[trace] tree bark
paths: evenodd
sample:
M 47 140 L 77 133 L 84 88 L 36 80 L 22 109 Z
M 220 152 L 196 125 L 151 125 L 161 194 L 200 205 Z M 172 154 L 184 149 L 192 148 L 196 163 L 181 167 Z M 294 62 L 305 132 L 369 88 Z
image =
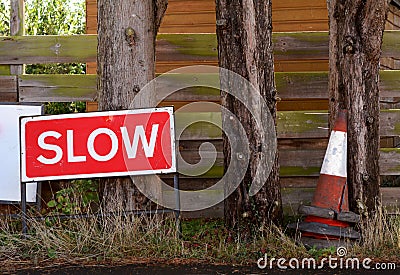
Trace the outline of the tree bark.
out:
M 276 121 L 276 93 L 274 81 L 274 71 L 272 45 L 271 0 L 265 0 L 255 1 L 251 0 L 216 0 L 217 35 L 218 43 L 219 66 L 237 73 L 251 82 L 266 102 L 271 115 Z M 236 115 L 243 126 L 249 139 L 250 155 L 249 166 L 244 178 L 237 189 L 225 200 L 225 221 L 228 227 L 245 228 L 245 233 L 252 229 L 261 229 L 264 225 L 268 227 L 270 222 L 276 222 L 280 220 L 282 215 L 281 196 L 280 192 L 278 156 L 276 154 L 271 173 L 260 191 L 255 196 L 249 196 L 249 188 L 255 176 L 256 169 L 261 156 L 259 149 L 263 142 L 254 120 L 244 105 L 232 96 L 222 91 L 221 92 L 222 105 Z M 229 160 L 231 155 L 228 138 L 224 136 L 223 143 L 225 172 L 229 164 Z M 221 87 L 228 89 L 235 89 L 234 84 L 227 82 L 221 75 Z M 223 112 L 223 127 L 227 126 L 229 120 Z M 259 113 L 267 110 L 260 110 L 260 105 L 251 106 Z
M 99 111 L 129 109 L 136 94 L 150 81 L 155 77 L 155 39 L 163 15 L 167 6 L 167 0 L 143 0 L 139 1 L 123 0 L 98 0 L 98 53 L 97 62 L 98 84 L 98 95 Z M 150 201 L 140 193 L 130 177 L 119 177 L 101 179 L 101 184 L 104 188 L 103 198 L 107 210 L 125 210 L 142 209 Z M 132 179 L 137 183 L 146 181 L 148 177 L 136 177 Z M 151 99 L 146 105 L 153 105 Z
M 330 126 L 332 127 L 339 108 L 344 108 L 348 110 L 348 171 L 349 201 L 351 210 L 360 213 L 372 212 L 379 201 L 379 186 L 380 182 L 378 161 L 379 157 L 379 63 L 381 52 L 382 39 L 389 2 L 389 0 L 355 0 L 351 1 L 335 0 L 328 0 L 330 41 L 329 50 L 329 85 L 330 107 Z

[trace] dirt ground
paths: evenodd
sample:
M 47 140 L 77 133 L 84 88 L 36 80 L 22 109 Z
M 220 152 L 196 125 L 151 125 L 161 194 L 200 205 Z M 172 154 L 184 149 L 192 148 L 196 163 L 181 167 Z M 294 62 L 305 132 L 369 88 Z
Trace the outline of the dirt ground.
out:
M 105 264 L 101 265 L 83 266 L 78 265 L 68 266 L 54 266 L 43 268 L 12 270 L 3 274 L 74 274 L 84 275 L 87 274 L 148 274 L 152 275 L 187 274 L 286 274 L 351 274 L 399 274 L 400 266 L 397 266 L 397 270 L 390 271 L 364 270 L 363 269 L 357 270 L 323 269 L 325 270 L 290 270 L 268 269 L 260 270 L 256 265 L 250 266 L 220 265 L 212 265 L 204 263 L 186 264 L 163 264 L 139 263 L 137 264 L 131 264 L 115 266 L 109 266 Z

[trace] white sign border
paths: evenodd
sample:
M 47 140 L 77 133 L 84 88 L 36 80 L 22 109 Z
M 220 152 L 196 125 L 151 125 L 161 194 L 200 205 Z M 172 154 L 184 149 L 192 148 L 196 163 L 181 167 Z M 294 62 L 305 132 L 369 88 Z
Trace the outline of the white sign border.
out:
M 149 175 L 160 174 L 175 173 L 177 172 L 176 161 L 175 134 L 175 130 L 174 107 L 161 107 L 159 108 L 150 108 L 126 110 L 114 111 L 78 113 L 42 116 L 34 116 L 22 117 L 20 120 L 20 127 L 21 165 L 21 182 L 31 182 L 47 180 L 78 179 L 104 177 L 131 176 Z M 69 118 L 96 117 L 123 115 L 133 114 L 154 113 L 158 112 L 165 112 L 169 113 L 170 120 L 171 144 L 171 154 L 172 158 L 171 163 L 171 167 L 167 169 L 146 170 L 136 171 L 115 172 L 86 174 L 80 174 L 57 176 L 34 177 L 34 178 L 26 176 L 26 157 L 25 159 L 26 152 L 25 129 L 26 122 L 27 123 L 34 120 L 46 121 L 44 120 L 53 120 Z

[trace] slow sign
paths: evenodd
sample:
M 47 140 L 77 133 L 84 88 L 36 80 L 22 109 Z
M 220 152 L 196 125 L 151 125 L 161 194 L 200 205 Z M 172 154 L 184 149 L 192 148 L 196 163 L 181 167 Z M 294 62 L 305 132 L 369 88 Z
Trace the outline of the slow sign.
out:
M 75 114 L 22 118 L 21 123 L 21 137 L 22 181 L 26 182 L 44 180 L 78 178 L 165 173 L 171 173 L 176 171 L 175 158 L 173 107 L 159 108 Z

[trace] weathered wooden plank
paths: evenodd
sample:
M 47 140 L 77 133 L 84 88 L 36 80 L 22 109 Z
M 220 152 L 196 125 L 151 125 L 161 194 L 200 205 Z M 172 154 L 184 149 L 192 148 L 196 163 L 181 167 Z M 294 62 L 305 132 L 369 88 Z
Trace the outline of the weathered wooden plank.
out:
M 220 101 L 220 95 L 219 90 L 212 88 L 213 87 L 219 88 L 219 79 L 217 74 L 200 73 L 198 74 L 165 74 L 157 82 L 157 88 L 159 91 L 172 90 L 177 90 L 184 86 L 193 86 L 189 88 L 178 91 L 166 99 L 166 101 Z M 327 72 L 297 73 L 290 73 L 276 73 L 276 86 L 278 91 L 278 95 L 281 100 L 296 100 L 295 104 L 297 104 L 299 99 L 327 99 L 328 77 Z M 74 85 L 68 86 L 64 86 L 64 88 L 71 88 L 71 94 L 73 93 L 72 89 L 79 88 L 81 84 L 86 88 L 96 88 L 96 80 L 94 76 L 90 75 L 85 80 L 83 76 L 70 75 L 66 76 L 60 75 L 44 76 L 46 75 L 31 75 L 27 76 L 23 76 L 21 85 L 25 86 L 25 81 L 33 90 L 36 83 L 42 90 L 42 94 L 35 94 L 35 96 L 56 96 L 46 89 L 55 87 L 57 80 L 54 78 L 62 78 L 61 83 L 65 80 L 74 83 Z M 382 99 L 396 97 L 400 97 L 400 71 L 381 71 L 380 76 L 380 81 L 381 95 Z M 24 101 L 36 99 L 28 94 L 29 90 L 25 90 L 28 92 L 24 96 Z M 196 86 L 200 83 L 209 85 L 210 87 Z M 163 93 L 159 93 L 159 98 Z M 44 101 L 40 99 L 37 100 Z
M 278 141 L 278 150 L 320 150 L 324 150 L 327 148 L 328 144 L 328 139 L 326 138 L 320 138 L 292 139 L 287 139 L 279 138 Z
M 277 113 L 277 128 L 278 138 L 326 138 L 328 135 L 328 124 L 327 126 L 328 114 L 326 111 L 286 111 Z M 186 125 L 191 121 L 198 121 L 197 123 L 192 125 L 183 132 L 182 139 L 186 139 L 193 140 L 198 139 L 202 140 L 207 139 L 218 139 L 222 136 L 221 129 L 214 125 L 221 125 L 221 118 L 220 113 L 205 113 L 200 112 L 196 113 L 189 113 L 177 112 L 177 128 L 181 130 L 182 125 Z M 400 110 L 382 110 L 380 118 L 380 132 L 381 136 L 400 136 Z
M 303 150 L 279 150 L 280 174 L 282 177 L 301 176 L 318 176 L 319 174 L 325 152 L 325 150 Z
M 0 76 L 3 75 L 10 75 L 10 73 L 11 75 L 10 66 L 6 65 L 0 65 Z
M 47 36 L 20 36 L 0 37 L 0 64 L 28 64 L 41 63 L 86 62 L 96 61 L 97 41 L 97 35 L 83 35 L 61 36 L 45 35 Z
M 278 92 L 278 96 L 284 99 L 297 99 L 301 98 L 316 99 L 327 99 L 328 95 L 328 72 L 286 72 L 284 73 L 276 73 L 276 87 Z M 381 98 L 400 97 L 400 71 L 396 70 L 384 70 L 380 72 L 380 94 Z
M 317 183 L 319 176 L 297 176 L 295 177 L 280 177 L 280 184 L 282 188 L 308 188 L 315 187 Z M 199 190 L 207 188 L 211 186 L 217 182 L 221 177 L 214 178 L 196 177 L 181 177 L 180 185 L 183 190 Z M 166 182 L 170 182 L 172 185 L 173 175 L 167 174 L 161 176 Z
M 221 139 L 222 135 L 221 128 L 215 125 L 221 125 L 221 113 L 199 112 L 194 116 L 190 113 L 178 112 L 175 114 L 176 120 L 175 118 L 176 124 L 175 122 L 176 132 L 178 133 L 176 138 L 182 140 L 200 140 Z M 179 133 L 182 133 L 180 137 L 179 138 Z M 196 123 L 192 123 L 193 121 L 197 121 Z
M 75 35 L 71 36 L 22 36 L 0 37 L 0 52 L 5 53 L 0 55 L 0 64 L 17 64 L 75 62 L 91 62 L 96 60 L 97 39 L 96 35 Z M 215 34 L 160 34 L 157 38 L 157 61 L 163 62 L 172 61 L 189 61 L 216 62 L 217 58 L 217 44 Z M 328 32 L 295 32 L 293 33 L 273 33 L 274 49 L 274 56 L 276 61 L 293 60 L 324 60 L 328 59 Z M 400 49 L 398 46 L 400 31 L 385 31 L 382 49 L 382 57 L 400 57 Z
M 383 136 L 391 136 L 396 137 L 400 136 L 400 113 L 399 109 L 394 109 L 390 110 L 381 110 L 380 117 L 380 135 Z
M 96 75 L 22 75 L 18 76 L 19 90 L 19 98 L 20 102 L 50 102 L 77 101 L 77 100 L 84 101 L 95 101 L 97 97 L 96 86 Z
M 278 96 L 283 99 L 328 99 L 328 72 L 279 72 L 275 74 L 276 86 L 278 92 Z M 160 79 L 159 88 L 166 87 L 170 89 L 177 88 L 183 85 L 195 85 L 198 83 L 207 83 L 211 86 L 219 88 L 219 78 L 218 74 L 209 74 L 204 73 L 200 74 L 177 74 L 165 75 Z M 381 71 L 380 77 L 381 98 L 391 97 L 400 97 L 400 71 L 394 70 L 389 70 L 387 71 Z M 204 96 L 209 96 L 204 99 L 217 101 L 219 98 L 219 93 L 217 90 L 204 87 L 195 93 Z M 184 96 L 179 98 L 175 98 L 172 100 L 185 100 Z M 190 89 L 187 89 L 188 94 Z
M 328 118 L 328 113 L 323 111 L 311 111 L 307 112 L 297 111 L 292 112 L 278 112 L 277 119 L 277 127 L 278 137 L 283 138 L 301 138 L 305 136 L 309 138 L 322 138 L 328 136 L 328 128 L 327 124 Z
M 384 98 L 396 97 L 400 97 L 400 77 L 399 73 L 400 71 L 396 70 L 386 70 L 380 72 L 380 80 L 379 84 L 380 90 L 381 95 L 380 96 Z
M 302 177 L 296 176 L 298 177 L 280 177 L 280 183 L 282 188 L 289 188 L 293 187 L 300 188 L 304 188 L 315 187 L 319 178 L 318 176 L 312 176 Z
M 185 141 L 183 146 L 181 141 L 179 146 L 181 155 L 184 161 L 191 164 L 197 164 L 196 167 L 188 167 L 180 162 L 178 166 L 182 174 L 188 176 L 200 176 L 204 178 L 222 177 L 223 173 L 223 156 L 220 141 L 213 142 L 216 152 L 209 150 L 203 150 L 200 157 L 198 149 L 202 141 L 197 141 L 191 142 Z M 300 149 L 296 150 L 279 150 L 280 177 L 318 177 L 325 153 L 325 149 Z M 380 165 L 381 175 L 400 175 L 400 148 L 382 148 L 380 154 Z
M 51 98 L 58 102 L 57 95 L 54 91 L 58 84 L 64 89 L 65 93 L 77 98 L 78 94 L 73 91 L 76 89 L 87 89 L 87 94 L 80 92 L 84 100 L 95 101 L 96 78 L 92 75 L 87 75 L 87 79 L 81 75 L 53 75 L 49 76 L 43 75 L 23 75 L 20 83 L 24 88 L 22 99 L 24 101 L 35 101 L 44 102 Z M 220 91 L 211 87 L 219 88 L 219 79 L 218 74 L 212 73 L 203 73 L 189 74 L 165 74 L 157 82 L 156 89 L 161 92 L 157 94 L 160 100 L 162 94 L 161 91 L 169 90 L 179 90 L 165 99 L 165 101 L 175 102 L 176 101 L 214 101 L 216 102 L 220 100 Z M 278 93 L 278 97 L 285 102 L 278 102 L 278 105 L 283 103 L 290 105 L 290 100 L 295 100 L 294 104 L 302 104 L 297 101 L 302 98 L 308 103 L 317 106 L 315 100 L 326 100 L 328 96 L 327 93 L 327 84 L 328 77 L 326 72 L 296 73 L 291 72 L 287 73 L 276 73 L 276 85 Z M 393 100 L 391 98 L 400 97 L 400 71 L 381 71 L 380 78 L 381 97 L 383 101 Z M 208 85 L 210 87 L 198 86 L 199 83 Z M 190 86 L 192 87 L 180 90 L 182 86 Z M 40 92 L 35 87 L 40 87 Z M 62 101 L 66 99 L 64 94 Z
M 68 101 L 81 100 L 92 101 L 96 100 L 96 75 L 21 75 L 19 76 L 20 96 L 20 102 L 27 102 Z M 278 112 L 277 127 L 279 138 L 320 138 L 327 137 L 328 133 L 327 126 L 327 120 L 328 114 L 323 111 L 292 111 L 290 112 Z M 201 87 L 196 87 L 183 90 L 167 98 L 166 102 L 186 99 L 187 101 L 212 100 L 218 101 L 219 95 L 218 90 Z M 382 110 L 381 117 L 381 136 L 396 136 L 400 135 L 400 114 L 398 110 Z M 190 139 L 216 138 L 221 136 L 221 131 L 214 126 L 208 123 L 200 122 L 197 127 L 192 127 L 190 131 L 192 136 Z M 182 76 L 174 75 L 164 78 L 158 84 L 160 90 L 166 87 L 169 89 L 177 89 L 179 83 L 196 85 L 196 80 L 190 79 L 194 76 L 183 75 L 181 81 L 176 79 Z M 204 113 L 199 116 L 201 120 L 215 123 L 220 126 L 220 114 L 216 113 L 211 113 L 207 110 L 208 113 Z M 209 74 L 204 74 L 203 77 L 213 85 L 218 86 L 215 78 Z M 186 118 L 179 123 L 186 123 L 193 118 L 193 114 L 189 114 Z M 397 80 L 386 80 L 389 82 L 397 82 Z M 389 78 L 394 79 L 394 73 Z M 185 138 L 189 138 L 188 133 Z M 384 75 L 390 74 L 385 72 Z
M 314 194 L 315 188 L 281 188 L 283 208 L 284 213 L 288 215 L 298 215 L 298 209 L 300 205 L 310 205 Z M 196 191 L 195 195 L 191 198 L 184 197 L 181 201 L 181 206 L 191 207 L 194 205 L 200 208 L 208 206 L 211 201 L 215 201 L 222 200 L 224 192 L 221 188 L 214 190 L 208 190 Z M 389 210 L 396 209 L 398 210 L 400 206 L 400 187 L 385 187 L 381 189 L 383 205 Z M 163 201 L 173 204 L 175 199 L 173 191 L 163 191 Z
M 196 61 L 200 60 L 209 61 L 217 56 L 217 42 L 214 34 L 160 34 L 158 37 L 158 43 L 159 47 L 157 48 L 158 60 L 190 60 Z M 329 39 L 327 32 L 295 32 L 291 33 L 273 33 L 274 53 L 274 59 L 278 61 L 283 60 L 316 60 L 327 59 L 329 54 L 328 47 Z M 382 57 L 399 57 L 400 53 L 397 40 L 400 35 L 399 31 L 387 31 L 384 36 Z
M 292 111 L 288 112 L 278 112 L 277 123 L 278 138 L 300 138 L 304 137 L 313 138 L 320 138 L 327 137 L 328 133 L 327 123 L 328 113 L 319 111 L 318 112 L 306 111 Z M 400 136 L 400 111 L 396 109 L 394 110 L 381 110 L 380 121 L 380 132 L 381 136 Z
M 400 173 L 400 148 L 382 148 L 381 150 L 379 164 L 380 162 L 381 173 L 380 171 L 381 175 L 399 175 Z
M 287 72 L 283 73 L 279 72 L 275 74 L 278 97 L 283 101 L 278 101 L 278 110 L 282 111 L 291 110 L 324 110 L 328 109 L 327 92 L 328 77 L 327 72 L 309 72 L 305 73 L 301 72 Z M 158 86 L 161 89 L 177 89 L 184 85 L 197 85 L 197 83 L 208 83 L 214 87 L 219 87 L 218 75 L 209 74 L 183 75 L 170 75 L 165 74 Z M 394 102 L 393 97 L 400 97 L 400 71 L 381 71 L 380 76 L 381 76 L 380 83 L 382 105 L 386 102 Z M 218 90 L 205 87 L 195 87 L 195 91 L 190 88 L 180 91 L 167 98 L 166 101 L 191 101 L 196 100 L 219 101 L 220 96 Z M 381 106 L 382 109 L 393 108 L 394 106 L 386 104 L 387 106 Z M 207 82 L 203 81 L 207 78 Z M 301 99 L 305 101 L 298 101 Z
M 284 212 L 290 215 L 297 215 L 298 213 L 297 211 L 300 205 L 310 205 L 314 194 L 315 188 L 282 188 L 282 197 Z M 394 209 L 398 210 L 400 206 L 400 187 L 382 187 L 381 190 L 383 205 L 390 211 Z

